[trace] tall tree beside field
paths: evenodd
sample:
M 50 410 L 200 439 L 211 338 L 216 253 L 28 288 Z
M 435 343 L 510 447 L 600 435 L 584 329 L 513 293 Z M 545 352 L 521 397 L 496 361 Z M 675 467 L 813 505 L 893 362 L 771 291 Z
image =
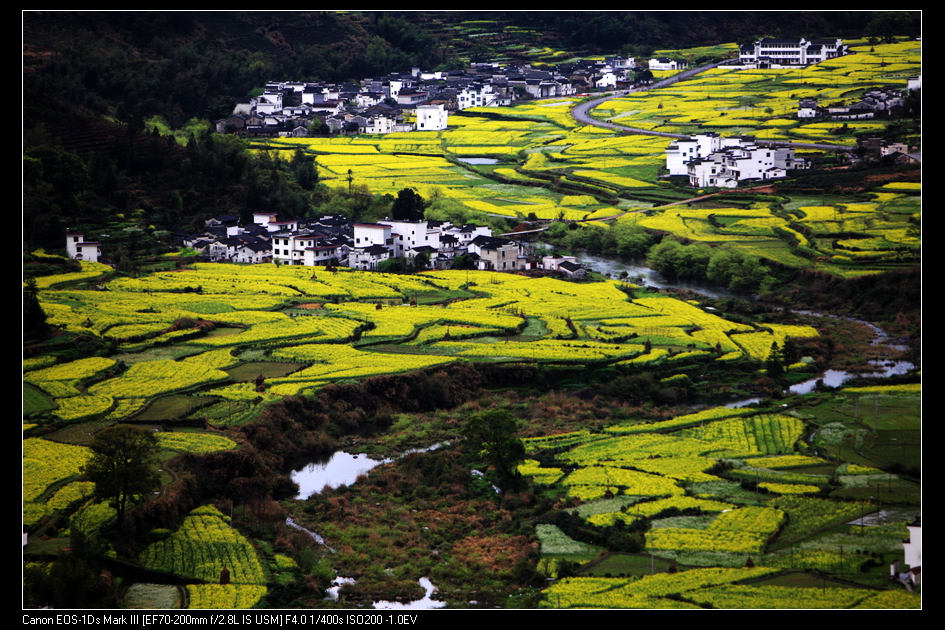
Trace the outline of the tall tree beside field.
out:
M 118 524 L 123 522 L 129 504 L 160 488 L 160 480 L 157 469 L 158 440 L 153 431 L 134 426 L 118 425 L 106 429 L 96 434 L 90 446 L 93 454 L 82 471 L 86 479 L 95 483 L 94 496 L 99 499 L 108 500 L 116 510 Z
M 467 453 L 491 466 L 495 472 L 497 482 L 505 489 L 514 487 L 520 478 L 517 468 L 526 455 L 522 440 L 517 435 L 519 428 L 518 419 L 506 410 L 490 410 L 471 417 L 464 423 L 463 430 Z
M 49 335 L 49 326 L 47 322 L 47 317 L 39 302 L 37 288 L 35 279 L 29 278 L 26 282 L 23 295 L 23 328 L 24 340 L 30 341 L 42 339 Z
M 391 211 L 393 219 L 404 221 L 419 221 L 423 219 L 424 213 L 425 203 L 422 197 L 412 188 L 404 188 L 399 191 L 397 197 L 392 206 Z

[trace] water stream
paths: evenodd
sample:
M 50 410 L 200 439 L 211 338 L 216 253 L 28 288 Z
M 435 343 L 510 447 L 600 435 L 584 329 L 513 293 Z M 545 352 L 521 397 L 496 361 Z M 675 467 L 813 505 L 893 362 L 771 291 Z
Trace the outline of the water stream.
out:
M 608 277 L 615 279 L 625 278 L 629 281 L 640 285 L 660 289 L 684 289 L 709 297 L 716 298 L 745 297 L 739 296 L 723 288 L 707 283 L 670 281 L 663 277 L 660 273 L 638 261 L 623 261 L 579 251 L 574 254 L 578 261 L 587 268 Z M 535 244 L 553 250 L 553 246 L 543 243 Z
M 418 580 L 420 585 L 425 591 L 425 596 L 421 599 L 406 603 L 385 601 L 379 601 L 373 602 L 374 609 L 385 609 L 408 610 L 443 608 L 447 603 L 445 602 L 431 599 L 431 596 L 437 589 L 427 577 L 423 577 Z
M 704 283 L 669 281 L 656 271 L 639 262 L 615 260 L 607 257 L 597 256 L 582 251 L 575 254 L 579 262 L 592 270 L 613 278 L 626 278 L 631 282 L 659 289 L 683 289 L 712 298 L 747 297 L 735 295 L 723 288 Z M 865 373 L 854 373 L 838 370 L 827 370 L 820 376 L 791 386 L 785 393 L 796 394 L 805 394 L 814 391 L 819 383 L 827 387 L 834 388 L 839 387 L 848 380 L 859 377 L 884 378 L 905 374 L 915 368 L 910 361 L 871 361 L 876 370 Z M 848 317 L 798 310 L 798 314 L 816 317 L 827 317 L 841 319 L 869 327 L 875 333 L 871 345 L 883 345 L 894 351 L 902 351 L 908 349 L 905 345 L 892 343 L 889 335 L 879 327 L 869 322 Z M 731 407 L 739 407 L 759 402 L 759 398 L 751 398 L 727 404 Z

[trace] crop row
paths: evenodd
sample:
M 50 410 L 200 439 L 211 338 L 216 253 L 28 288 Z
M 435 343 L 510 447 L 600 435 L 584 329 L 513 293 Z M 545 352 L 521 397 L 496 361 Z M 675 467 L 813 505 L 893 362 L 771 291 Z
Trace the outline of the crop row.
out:
M 839 587 L 822 588 L 816 587 L 794 587 L 767 585 L 763 586 L 743 585 L 726 585 L 715 588 L 686 594 L 688 598 L 700 604 L 715 608 L 734 609 L 840 609 L 853 607 L 876 592 L 865 588 Z
M 745 456 L 790 453 L 794 451 L 794 445 L 803 432 L 803 422 L 791 416 L 772 414 L 761 414 L 740 418 L 732 418 L 715 421 L 701 426 L 680 430 L 679 435 L 697 438 L 713 445 L 713 454 L 720 456 Z
M 288 376 L 266 379 L 267 391 L 284 395 L 292 395 L 303 389 L 317 386 L 327 381 L 348 378 L 359 378 L 367 376 L 416 370 L 452 361 L 451 357 L 371 352 L 358 350 L 347 345 L 314 343 L 281 348 L 273 352 L 273 357 L 291 360 L 302 360 L 313 364 Z
M 196 362 L 165 360 L 133 363 L 122 375 L 91 385 L 88 390 L 90 394 L 105 395 L 117 398 L 129 397 L 134 398 L 155 396 L 159 394 L 185 389 L 199 385 L 204 385 L 229 379 L 228 373 L 215 368 L 203 366 Z
M 188 609 L 246 609 L 253 608 L 267 593 L 267 587 L 263 585 L 249 584 L 187 584 L 186 589 Z
M 662 608 L 676 607 L 672 600 L 656 599 L 681 596 L 690 597 L 691 593 L 700 592 L 706 589 L 739 581 L 756 578 L 775 573 L 781 569 L 764 567 L 748 568 L 718 568 L 694 569 L 672 573 L 662 573 L 645 576 L 639 579 L 578 577 L 562 579 L 543 591 L 544 597 L 543 606 L 558 608 Z
M 237 446 L 235 442 L 225 436 L 208 433 L 185 432 L 177 431 L 171 432 L 163 431 L 156 434 L 160 448 L 191 453 L 206 453 L 232 449 Z
M 661 496 L 683 494 L 684 490 L 672 479 L 658 475 L 654 475 L 632 470 L 608 466 L 587 466 L 573 471 L 561 480 L 561 484 L 570 489 L 576 486 L 602 487 L 608 489 L 615 489 L 624 494 L 638 496 Z
M 786 495 L 772 499 L 768 504 L 785 512 L 788 516 L 788 521 L 778 539 L 786 541 L 798 540 L 815 532 L 825 530 L 842 523 L 848 522 L 876 508 L 867 502 L 853 502 L 798 495 Z
M 25 438 L 22 443 L 23 455 L 23 498 L 24 502 L 37 500 L 49 486 L 62 480 L 77 476 L 92 454 L 88 447 L 66 444 L 40 438 Z
M 605 433 L 619 434 L 649 432 L 658 432 L 681 428 L 734 416 L 740 416 L 752 413 L 752 409 L 746 408 L 713 407 L 702 411 L 676 416 L 668 420 L 643 423 L 609 426 L 604 429 Z
M 181 576 L 194 578 L 218 584 L 222 570 L 227 569 L 231 583 L 264 585 L 266 581 L 265 572 L 253 546 L 246 538 L 230 525 L 227 518 L 212 506 L 204 506 L 193 511 L 186 517 L 180 527 L 166 539 L 152 544 L 141 553 L 140 560 L 147 567 Z

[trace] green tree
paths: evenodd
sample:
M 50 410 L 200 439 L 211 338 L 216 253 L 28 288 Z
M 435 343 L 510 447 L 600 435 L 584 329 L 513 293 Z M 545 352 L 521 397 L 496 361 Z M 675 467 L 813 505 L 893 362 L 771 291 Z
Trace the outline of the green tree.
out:
M 630 258 L 643 257 L 655 241 L 655 236 L 642 227 L 633 223 L 616 221 L 610 227 L 616 242 L 616 254 L 623 257 Z
M 309 191 L 313 190 L 318 180 L 318 176 L 314 157 L 305 153 L 300 149 L 296 149 L 290 163 L 293 174 L 296 181 L 301 188 Z
M 108 500 L 116 510 L 118 523 L 122 523 L 129 504 L 160 488 L 160 479 L 156 468 L 158 449 L 158 441 L 154 432 L 140 427 L 125 425 L 117 425 L 103 430 L 95 435 L 90 445 L 93 455 L 82 470 L 84 477 L 95 484 L 94 496 L 99 499 Z
M 49 335 L 49 326 L 47 322 L 47 317 L 38 300 L 38 292 L 35 279 L 30 277 L 26 282 L 23 294 L 23 332 L 25 340 L 31 340 L 42 339 Z
M 707 267 L 713 252 L 710 246 L 699 244 L 685 245 L 673 239 L 663 239 L 659 244 L 652 246 L 647 255 L 648 265 L 670 280 L 705 280 Z
M 413 188 L 404 188 L 399 191 L 397 197 L 392 206 L 391 211 L 393 220 L 408 221 L 420 221 L 424 216 L 424 212 L 425 204 L 423 199 Z
M 757 290 L 768 274 L 766 268 L 756 257 L 750 256 L 734 250 L 719 248 L 712 256 L 706 268 L 706 278 L 710 281 L 738 292 L 748 292 Z
M 773 340 L 769 354 L 765 362 L 765 369 L 768 375 L 773 378 L 780 378 L 784 373 L 783 354 L 777 342 Z
M 505 489 L 515 487 L 520 480 L 518 465 L 525 457 L 525 449 L 522 441 L 518 436 L 519 420 L 507 410 L 494 409 L 469 417 L 463 425 L 462 431 L 466 450 L 468 454 L 492 467 L 499 485 Z

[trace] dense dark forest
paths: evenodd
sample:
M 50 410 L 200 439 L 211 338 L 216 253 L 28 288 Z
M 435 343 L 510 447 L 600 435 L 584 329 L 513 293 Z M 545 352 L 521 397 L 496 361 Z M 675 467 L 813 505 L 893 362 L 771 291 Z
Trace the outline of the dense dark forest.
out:
M 41 11 L 23 13 L 24 244 L 27 248 L 60 247 L 66 227 L 101 229 L 117 215 L 138 217 L 141 224 L 167 230 L 189 226 L 217 213 L 245 214 L 259 207 L 276 207 L 287 216 L 299 216 L 326 204 L 325 191 L 311 181 L 300 181 L 291 165 L 249 159 L 237 140 L 200 134 L 187 147 L 145 131 L 144 120 L 159 114 L 176 130 L 192 119 L 211 121 L 231 113 L 235 101 L 274 79 L 348 81 L 416 67 L 432 70 L 460 68 L 472 60 L 528 60 L 522 51 L 543 45 L 581 55 L 606 53 L 645 54 L 664 46 L 685 47 L 745 41 L 764 35 L 851 36 L 919 33 L 918 14 L 858 12 L 566 12 L 519 11 L 499 12 L 229 12 Z M 489 24 L 488 33 L 475 39 L 464 35 L 465 23 Z M 135 241 L 119 245 L 127 251 L 147 251 L 150 236 L 138 235 Z M 354 201 L 336 200 L 338 206 Z

